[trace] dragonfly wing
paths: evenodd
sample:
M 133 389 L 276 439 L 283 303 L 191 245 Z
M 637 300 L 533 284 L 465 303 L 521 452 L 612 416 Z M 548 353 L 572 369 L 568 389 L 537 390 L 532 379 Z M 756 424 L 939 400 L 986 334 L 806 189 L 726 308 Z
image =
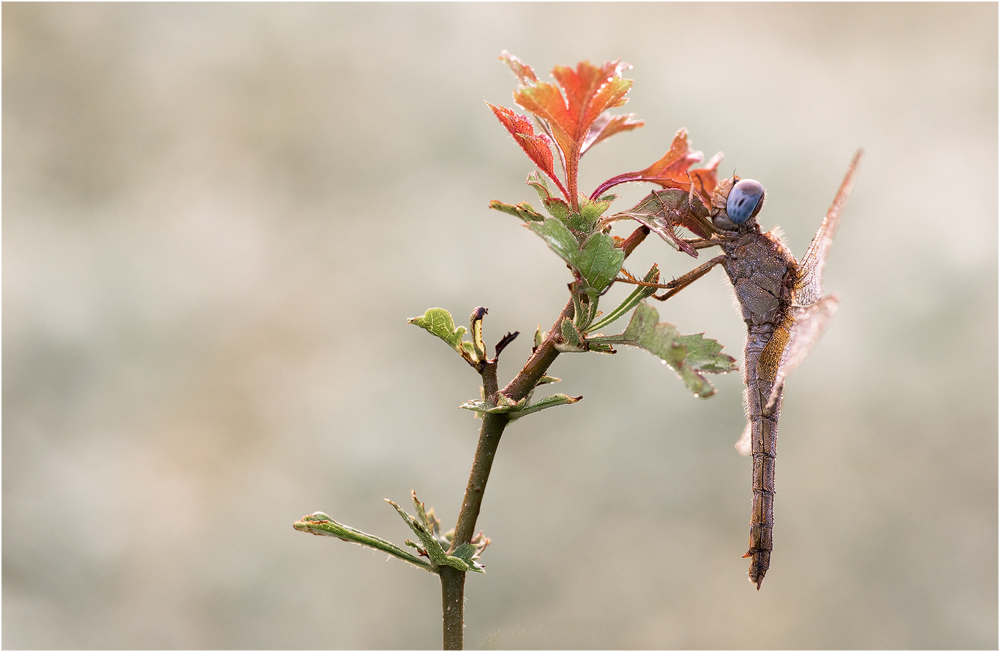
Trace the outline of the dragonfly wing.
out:
M 743 456 L 749 456 L 752 451 L 752 446 L 751 423 L 748 422 L 739 440 L 736 442 L 735 447 L 738 453 Z
M 822 276 L 828 251 L 836 232 L 843 209 L 851 192 L 858 170 L 863 151 L 859 149 L 852 160 L 845 177 L 831 206 L 798 267 L 795 286 L 795 296 L 798 304 L 806 306 L 816 303 L 822 295 Z
M 788 331 L 788 341 L 782 352 L 778 365 L 772 390 L 765 408 L 770 409 L 776 400 L 785 379 L 806 357 L 825 331 L 838 306 L 839 297 L 834 294 L 823 298 L 809 306 L 791 308 L 786 327 Z

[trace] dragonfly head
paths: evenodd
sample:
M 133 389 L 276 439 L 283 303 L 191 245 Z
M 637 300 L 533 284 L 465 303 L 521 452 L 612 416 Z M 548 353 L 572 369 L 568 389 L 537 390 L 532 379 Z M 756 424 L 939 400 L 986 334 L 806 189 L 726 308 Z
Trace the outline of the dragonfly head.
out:
M 714 214 L 712 219 L 715 226 L 723 230 L 735 230 L 756 216 L 762 208 L 765 193 L 762 184 L 752 179 L 740 179 L 734 175 L 733 179 L 724 179 L 716 190 L 713 198 Z

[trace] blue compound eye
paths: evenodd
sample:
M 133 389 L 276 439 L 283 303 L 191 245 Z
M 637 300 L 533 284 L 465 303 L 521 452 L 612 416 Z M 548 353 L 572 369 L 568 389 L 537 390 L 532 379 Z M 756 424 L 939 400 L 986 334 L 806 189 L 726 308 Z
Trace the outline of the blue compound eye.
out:
M 727 214 L 731 222 L 737 225 L 741 225 L 759 212 L 763 202 L 764 189 L 760 183 L 751 179 L 745 179 L 736 183 L 731 190 L 727 202 Z

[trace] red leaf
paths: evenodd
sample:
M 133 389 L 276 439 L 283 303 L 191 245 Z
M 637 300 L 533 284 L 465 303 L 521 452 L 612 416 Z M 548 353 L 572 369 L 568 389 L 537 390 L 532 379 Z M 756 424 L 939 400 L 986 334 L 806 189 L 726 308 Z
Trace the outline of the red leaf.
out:
M 562 192 L 566 194 L 565 189 L 555 174 L 549 137 L 542 133 L 536 135 L 530 120 L 523 116 L 516 114 L 512 110 L 486 102 L 496 116 L 507 129 L 514 139 L 536 165 L 555 182 Z
M 626 66 L 617 62 L 606 62 L 599 68 L 585 61 L 578 64 L 576 69 L 560 66 L 553 68 L 552 74 L 559 86 L 546 82 L 537 82 L 532 85 L 526 85 L 514 93 L 515 102 L 523 108 L 549 123 L 556 141 L 569 159 L 571 152 L 577 153 L 592 124 L 605 110 L 622 105 L 632 84 L 631 80 L 622 78 L 619 73 Z
M 716 170 L 723 157 L 723 152 L 718 152 L 704 168 L 687 171 L 692 181 L 693 190 L 708 210 L 712 208 L 711 200 L 713 192 L 717 186 L 718 182 Z
M 712 183 L 707 195 L 709 202 L 714 189 L 715 167 L 705 168 L 707 172 L 702 170 L 690 171 L 690 167 L 703 159 L 703 153 L 690 148 L 686 129 L 681 128 L 675 135 L 669 150 L 663 157 L 642 171 L 622 174 L 605 181 L 592 193 L 591 198 L 600 196 L 613 186 L 629 182 L 648 182 L 657 184 L 664 188 L 676 188 L 689 191 L 694 187 L 701 198 L 701 189 Z M 712 165 L 717 166 L 722 155 L 718 155 L 712 159 Z M 695 178 L 689 175 L 694 172 Z
M 692 150 L 688 142 L 686 129 L 681 128 L 676 134 L 671 144 L 670 150 L 659 160 L 644 170 L 640 172 L 641 180 L 658 184 L 665 188 L 672 188 L 689 189 L 691 181 L 688 175 L 688 168 L 702 160 L 703 156 L 702 152 Z
M 507 65 L 524 86 L 535 84 L 538 80 L 532 68 L 521 60 L 504 49 L 499 58 Z
M 513 93 L 515 102 L 543 122 L 559 150 L 566 172 L 566 198 L 576 209 L 577 203 L 577 174 L 579 158 L 587 148 L 615 133 L 641 126 L 641 121 L 633 120 L 633 116 L 621 116 L 604 119 L 594 130 L 595 123 L 606 110 L 623 105 L 633 82 L 620 76 L 629 66 L 618 61 L 606 62 L 598 67 L 586 61 L 581 62 L 574 68 L 555 66 L 551 72 L 557 83 L 539 82 L 531 68 L 505 51 L 501 56 L 521 82 L 521 87 Z
M 581 156 L 593 145 L 617 133 L 634 129 L 644 125 L 644 121 L 634 119 L 636 114 L 613 115 L 605 112 L 594 121 L 582 143 L 580 152 Z

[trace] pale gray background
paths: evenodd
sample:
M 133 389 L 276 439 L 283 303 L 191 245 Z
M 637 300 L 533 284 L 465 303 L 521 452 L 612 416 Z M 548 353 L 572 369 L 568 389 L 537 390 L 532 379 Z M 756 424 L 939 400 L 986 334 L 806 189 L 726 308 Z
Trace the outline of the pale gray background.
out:
M 495 541 L 484 557 L 489 575 L 468 578 L 467 646 L 558 648 L 784 647 L 997 648 L 997 4 L 751 4 L 3 5 L 3 647 L 435 648 L 440 644 L 439 587 L 435 577 L 355 546 L 295 532 L 290 523 L 315 509 L 399 543 L 410 534 L 383 497 L 405 502 L 413 488 L 452 525 L 472 459 L 478 423 L 456 405 L 477 395 L 478 377 L 444 346 L 404 321 L 432 306 L 448 307 L 462 322 L 476 305 L 488 306 L 487 339 L 521 329 L 500 370 L 506 381 L 525 359 L 535 325 L 548 326 L 566 299 L 566 267 L 513 218 L 487 209 L 488 200 L 538 201 L 523 181 L 531 166 L 482 101 L 509 105 L 514 79 L 496 57 L 508 48 L 546 76 L 553 64 L 622 58 L 635 66 L 630 104 L 648 126 L 602 144 L 584 159 L 582 188 L 654 161 L 682 126 L 707 156 L 724 149 L 722 171 L 760 179 L 769 190 L 762 225 L 782 225 L 793 252 L 802 255 L 858 146 L 868 153 L 827 267 L 826 288 L 842 295 L 841 308 L 823 342 L 788 384 L 780 433 L 774 563 L 759 594 L 746 580 L 751 464 L 732 449 L 743 426 L 740 375 L 717 378 L 718 396 L 696 401 L 669 370 L 641 352 L 559 358 L 553 370 L 565 392 L 587 398 L 515 424 L 501 445 L 480 525 Z M 739 355 L 744 335 L 721 269 L 659 310 L 686 332 L 706 331 Z M 675 276 L 696 263 L 650 240 L 630 266 L 640 272 L 654 259 Z M 620 209 L 649 188 L 625 188 Z

